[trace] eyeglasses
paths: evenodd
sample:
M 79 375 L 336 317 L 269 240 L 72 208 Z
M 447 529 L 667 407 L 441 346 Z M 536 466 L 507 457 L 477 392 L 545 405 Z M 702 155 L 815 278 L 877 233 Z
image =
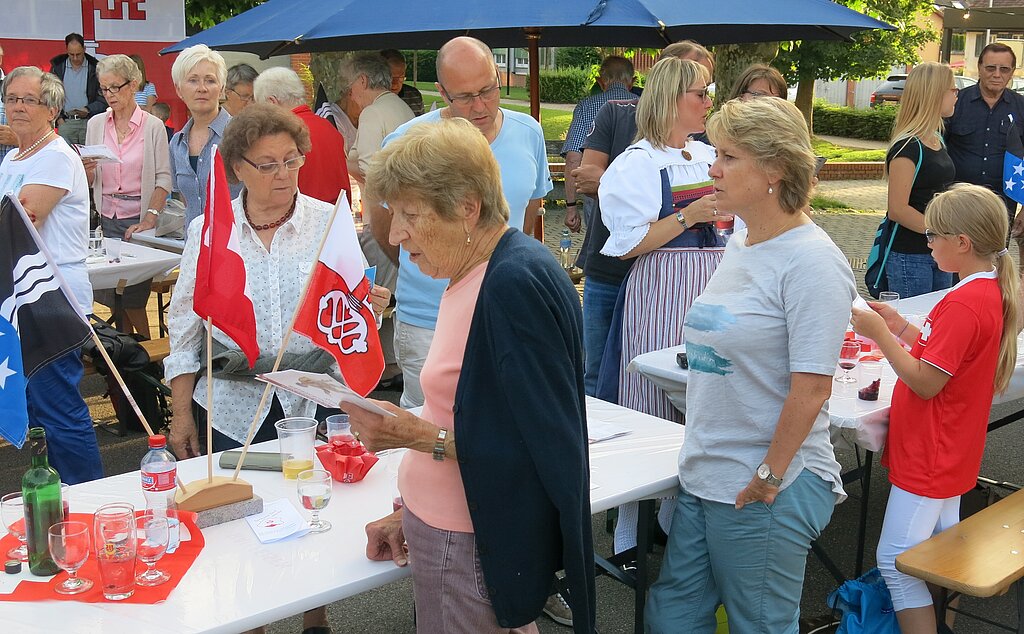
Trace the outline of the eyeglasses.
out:
M 932 244 L 937 237 L 944 236 L 949 237 L 957 234 L 951 234 L 935 232 L 931 230 L 926 228 L 924 233 L 926 240 L 927 244 Z
M 709 99 L 710 89 L 707 87 L 699 90 L 687 90 L 684 92 L 695 94 L 700 98 L 702 102 Z
M 495 85 L 476 93 L 469 94 L 451 95 L 445 87 L 441 84 L 441 89 L 452 103 L 461 106 L 469 106 L 478 98 L 484 102 L 488 102 L 497 97 L 501 88 L 500 83 L 496 83 Z
M 233 89 L 227 89 L 227 92 L 231 92 L 235 94 L 238 98 L 244 102 L 248 103 L 254 101 L 254 95 L 250 94 L 248 95 L 244 95 L 240 93 Z
M 258 165 L 242 155 L 243 160 L 257 170 L 260 174 L 267 175 L 277 174 L 282 166 L 288 171 L 297 171 L 303 166 L 306 158 L 303 154 L 283 162 L 276 162 L 261 164 Z
M 131 82 L 127 81 L 118 86 L 104 87 L 99 88 L 100 93 L 104 94 L 113 95 L 117 93 Z
M 986 72 L 991 73 L 996 73 L 997 71 L 1001 74 L 1010 74 L 1013 70 L 1013 68 L 1006 66 L 986 65 L 982 67 Z
M 757 98 L 762 97 L 772 97 L 777 96 L 772 93 L 765 92 L 753 90 L 744 91 L 743 95 Z
M 20 102 L 21 103 L 27 106 L 35 106 L 43 104 L 42 100 L 38 98 L 29 96 L 30 97 L 19 97 L 11 95 L 5 95 L 2 102 L 6 105 L 14 105 Z

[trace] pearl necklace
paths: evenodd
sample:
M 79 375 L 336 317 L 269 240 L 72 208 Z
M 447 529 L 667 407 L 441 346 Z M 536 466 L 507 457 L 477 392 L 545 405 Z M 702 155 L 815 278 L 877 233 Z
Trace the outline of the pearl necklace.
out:
M 20 160 L 28 156 L 42 144 L 54 131 L 51 129 L 30 146 L 16 155 L 13 160 Z

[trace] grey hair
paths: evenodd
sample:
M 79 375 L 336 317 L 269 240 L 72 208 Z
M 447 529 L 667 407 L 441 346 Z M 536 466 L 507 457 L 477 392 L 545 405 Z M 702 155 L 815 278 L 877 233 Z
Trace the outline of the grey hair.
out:
M 63 83 L 57 76 L 33 66 L 21 66 L 14 69 L 5 76 L 2 88 L 5 96 L 10 82 L 19 77 L 26 77 L 40 80 L 40 95 L 43 105 L 62 111 L 65 103 L 65 93 Z
M 390 91 L 391 83 L 391 71 L 387 61 L 380 54 L 372 52 L 361 52 L 352 54 L 342 59 L 339 69 L 339 73 L 343 90 L 351 86 L 360 75 L 366 75 L 369 89 Z
M 626 84 L 634 79 L 634 65 L 627 59 L 620 56 L 608 56 L 602 62 L 600 69 L 600 76 L 605 82 Z
M 227 70 L 225 88 L 232 89 L 239 84 L 253 84 L 259 73 L 251 66 L 245 63 L 241 63 L 233 66 Z
M 261 103 L 266 103 L 273 97 L 279 104 L 292 107 L 306 103 L 306 94 L 305 85 L 294 70 L 284 67 L 272 67 L 260 73 L 253 83 L 253 90 L 255 101 Z
M 203 44 L 197 44 L 183 50 L 174 61 L 171 70 L 172 82 L 179 87 L 196 65 L 204 61 L 212 63 L 216 68 L 216 72 L 219 84 L 223 87 L 226 81 L 226 64 L 224 58 L 216 51 Z
M 96 71 L 97 75 L 110 73 L 116 75 L 127 81 L 141 84 L 142 74 L 135 61 L 123 54 L 115 54 L 103 58 L 98 62 Z

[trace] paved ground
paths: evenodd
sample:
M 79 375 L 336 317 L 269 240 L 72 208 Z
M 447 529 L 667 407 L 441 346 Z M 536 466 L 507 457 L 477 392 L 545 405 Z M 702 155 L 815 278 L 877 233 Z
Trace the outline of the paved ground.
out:
M 329 619 L 336 633 L 390 633 L 414 631 L 411 584 L 405 580 L 332 604 L 329 608 Z M 846 574 L 852 573 L 856 541 L 857 513 L 862 493 L 859 485 L 848 486 L 849 500 L 836 508 L 831 522 L 819 541 Z M 850 259 L 865 257 L 880 217 L 877 213 L 818 213 L 814 218 L 833 238 Z M 990 435 L 982 473 L 997 480 L 1024 483 L 1024 465 L 1018 456 L 1024 455 L 1024 439 L 1018 426 L 1011 425 Z M 632 598 L 629 590 L 602 577 L 598 582 L 598 627 L 604 634 L 630 632 L 632 627 Z M 107 475 L 136 470 L 145 450 L 145 440 L 140 433 L 118 438 L 101 429 L 97 432 Z M 808 560 L 801 610 L 805 617 L 826 614 L 825 597 L 837 584 L 813 555 Z M 877 540 L 888 489 L 885 474 L 875 458 L 875 473 L 870 490 L 866 565 L 874 565 L 873 547 Z M 15 490 L 28 463 L 28 454 L 0 445 L 0 493 Z M 824 183 L 837 188 L 828 194 L 851 204 L 862 197 L 884 207 L 879 201 L 880 183 Z M 964 601 L 965 606 L 985 613 L 989 617 L 1012 623 L 1015 607 L 1012 595 L 984 601 Z M 103 384 L 93 378 L 83 386 L 91 411 L 102 428 L 112 417 L 108 402 L 103 397 Z M 555 252 L 565 209 L 554 207 L 548 211 L 546 244 Z M 597 552 L 610 553 L 610 537 L 605 530 L 602 516 L 594 519 L 594 532 Z M 964 634 L 997 632 L 993 627 L 962 619 L 955 630 Z M 269 630 L 274 633 L 298 633 L 302 629 L 299 617 L 272 624 Z M 846 469 L 855 467 L 859 461 L 851 450 L 839 450 L 836 455 Z M 547 619 L 542 617 L 539 623 L 542 632 L 569 632 Z M 397 392 L 381 392 L 374 395 L 397 402 Z M 652 559 L 660 562 L 661 551 L 658 547 Z M 1000 416 L 1013 407 L 1002 407 L 996 413 Z M 578 247 L 582 236 L 574 234 L 574 244 Z M 656 564 L 651 574 L 652 582 L 658 572 Z

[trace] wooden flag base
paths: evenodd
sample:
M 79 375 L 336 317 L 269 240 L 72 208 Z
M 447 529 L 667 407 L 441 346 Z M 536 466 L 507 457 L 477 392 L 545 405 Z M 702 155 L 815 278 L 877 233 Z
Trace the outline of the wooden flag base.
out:
M 213 508 L 253 499 L 253 489 L 251 484 L 243 480 L 222 476 L 212 477 L 212 482 L 205 479 L 193 481 L 187 485 L 187 494 L 178 489 L 175 496 L 177 507 L 181 510 L 199 512 Z

